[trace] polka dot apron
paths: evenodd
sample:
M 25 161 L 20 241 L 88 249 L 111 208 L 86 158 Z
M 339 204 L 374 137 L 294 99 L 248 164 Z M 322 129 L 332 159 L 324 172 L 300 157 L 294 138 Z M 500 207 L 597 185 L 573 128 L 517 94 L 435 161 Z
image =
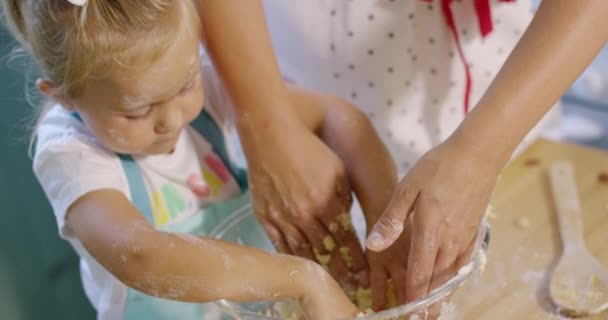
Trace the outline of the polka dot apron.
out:
M 274 46 L 283 74 L 300 85 L 335 94 L 350 101 L 366 113 L 373 122 L 398 164 L 400 173 L 405 173 L 422 154 L 448 137 L 464 118 L 466 109 L 473 107 L 488 86 L 523 33 L 532 18 L 531 1 L 459 0 L 315 0 L 299 1 L 265 0 L 265 8 Z M 536 136 L 540 129 L 536 129 L 529 138 Z

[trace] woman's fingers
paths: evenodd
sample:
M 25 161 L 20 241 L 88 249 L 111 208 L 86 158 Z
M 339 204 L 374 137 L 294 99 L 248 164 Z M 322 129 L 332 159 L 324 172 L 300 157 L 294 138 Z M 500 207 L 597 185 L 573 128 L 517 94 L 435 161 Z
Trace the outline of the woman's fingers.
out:
M 370 267 L 370 277 L 372 296 L 372 308 L 377 311 L 382 310 L 385 308 L 387 302 L 386 300 L 387 282 L 388 278 L 386 270 L 381 266 L 376 267 Z
M 429 288 L 429 292 L 439 287 L 448 281 L 455 274 L 454 267 L 458 257 L 459 253 L 459 248 L 450 246 L 450 245 L 443 244 L 440 248 L 438 252 L 437 258 L 434 266 Z
M 412 301 L 427 295 L 440 246 L 440 238 L 438 232 L 439 226 L 436 218 L 431 214 L 435 213 L 436 207 L 429 201 L 418 201 L 413 217 L 413 232 L 407 266 L 406 285 L 406 297 L 407 301 Z
M 292 254 L 291 250 L 288 245 L 281 231 L 272 222 L 268 221 L 262 221 L 261 223 L 266 232 L 270 239 L 276 250 L 281 253 Z
M 404 222 L 412 212 L 418 196 L 418 189 L 409 189 L 407 176 L 399 185 L 386 209 L 383 214 L 374 226 L 366 241 L 366 246 L 373 251 L 380 251 L 384 250 L 394 243 L 402 233 Z
M 299 229 L 287 222 L 283 221 L 279 221 L 277 225 L 280 229 L 280 231 L 291 253 L 291 254 L 306 258 L 314 261 L 315 257 L 313 253 L 312 247 L 310 243 L 306 237 Z

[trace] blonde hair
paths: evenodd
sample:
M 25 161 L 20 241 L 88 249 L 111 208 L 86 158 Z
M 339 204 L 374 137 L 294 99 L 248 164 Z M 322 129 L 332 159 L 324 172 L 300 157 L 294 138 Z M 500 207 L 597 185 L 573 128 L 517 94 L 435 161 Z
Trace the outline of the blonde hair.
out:
M 193 32 L 200 32 L 200 23 L 192 0 L 88 0 L 84 6 L 76 6 L 65 0 L 1 0 L 6 21 L 13 34 L 21 45 L 35 60 L 43 75 L 53 83 L 55 89 L 54 94 L 65 97 L 76 97 L 86 88 L 86 80 L 92 77 L 105 77 L 137 67 L 152 63 L 163 55 L 174 42 L 179 30 L 185 26 Z

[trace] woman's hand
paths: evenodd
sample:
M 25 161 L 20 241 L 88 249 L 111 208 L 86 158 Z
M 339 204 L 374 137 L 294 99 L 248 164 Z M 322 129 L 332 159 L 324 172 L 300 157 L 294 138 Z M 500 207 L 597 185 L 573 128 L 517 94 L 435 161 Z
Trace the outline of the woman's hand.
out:
M 294 124 L 279 134 L 274 134 L 262 140 L 259 135 L 256 141 L 264 141 L 263 147 L 251 148 L 248 157 L 248 171 L 252 197 L 255 212 L 277 249 L 281 252 L 293 254 L 317 261 L 327 268 L 343 287 L 347 289 L 366 284 L 367 266 L 365 256 L 352 226 L 349 213 L 352 200 L 351 191 L 342 161 L 316 136 L 306 126 Z
M 370 278 L 372 293 L 372 306 L 374 310 L 378 311 L 395 306 L 391 304 L 400 304 L 405 302 L 405 293 L 406 275 L 408 255 L 410 248 L 412 232 L 412 219 L 406 219 L 404 231 L 393 244 L 385 250 L 380 252 L 376 252 L 369 250 L 367 253 L 370 269 Z
M 375 251 L 383 251 L 394 242 L 402 232 L 405 219 L 411 216 L 412 224 L 411 247 L 408 254 L 407 270 L 405 280 L 405 289 L 407 301 L 418 299 L 450 279 L 469 258 L 471 245 L 475 238 L 502 165 L 497 165 L 472 152 L 467 152 L 467 148 L 454 139 L 449 139 L 424 155 L 399 184 L 390 203 L 367 240 L 367 247 Z

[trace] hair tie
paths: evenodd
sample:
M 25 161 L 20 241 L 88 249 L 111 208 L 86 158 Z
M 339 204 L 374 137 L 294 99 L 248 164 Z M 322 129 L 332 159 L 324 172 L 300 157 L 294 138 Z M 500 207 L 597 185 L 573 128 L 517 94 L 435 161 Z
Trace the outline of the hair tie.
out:
M 69 0 L 67 1 L 74 5 L 80 6 L 84 6 L 86 4 L 87 0 Z

